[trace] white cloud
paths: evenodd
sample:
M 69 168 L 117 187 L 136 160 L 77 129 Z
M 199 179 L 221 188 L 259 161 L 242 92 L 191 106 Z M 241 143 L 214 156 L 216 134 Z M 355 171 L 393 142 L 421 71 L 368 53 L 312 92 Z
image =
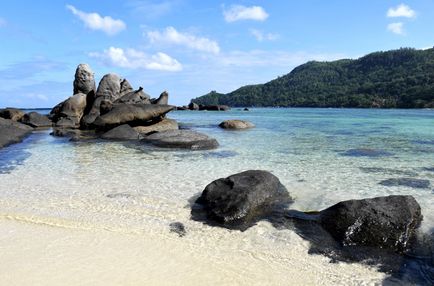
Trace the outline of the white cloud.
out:
M 392 8 L 389 8 L 387 12 L 387 17 L 399 17 L 412 18 L 416 17 L 416 12 L 409 7 L 410 6 L 403 4 L 401 4 L 396 7 Z
M 112 66 L 130 69 L 143 69 L 154 70 L 169 71 L 173 72 L 182 70 L 182 65 L 175 59 L 164 53 L 160 52 L 153 55 L 149 55 L 141 51 L 133 49 L 127 49 L 125 50 L 121 48 L 111 47 L 102 53 L 98 53 L 94 52 L 89 54 L 90 57 L 97 58 L 103 60 L 107 64 Z
M 280 37 L 279 36 L 278 34 L 269 33 L 265 33 L 259 30 L 255 29 L 250 29 L 250 34 L 255 37 L 257 41 L 261 42 L 265 40 L 272 41 L 276 40 Z
M 394 22 L 396 23 L 392 23 L 388 24 L 387 29 L 388 30 L 393 33 L 400 35 L 402 35 L 404 34 L 404 30 L 403 28 L 404 24 L 401 22 Z
M 189 48 L 201 51 L 206 52 L 217 54 L 220 52 L 220 48 L 217 42 L 204 37 L 198 37 L 194 35 L 187 33 L 183 33 L 179 32 L 173 27 L 167 27 L 163 32 L 157 31 L 151 31 L 147 32 L 147 36 L 152 43 L 158 42 L 174 44 L 185 46 Z
M 102 17 L 97 13 L 88 13 L 81 11 L 70 5 L 65 6 L 86 25 L 85 26 L 93 30 L 100 30 L 104 32 L 109 35 L 114 35 L 122 31 L 122 30 L 126 29 L 126 25 L 123 21 L 118 19 L 114 19 L 109 16 Z
M 7 23 L 5 19 L 1 17 L 0 18 L 0 28 L 5 27 Z
M 228 10 L 224 10 L 223 13 L 226 22 L 233 22 L 241 20 L 248 20 L 265 21 L 268 17 L 269 16 L 263 8 L 259 6 L 254 6 L 248 7 L 240 5 L 232 5 Z

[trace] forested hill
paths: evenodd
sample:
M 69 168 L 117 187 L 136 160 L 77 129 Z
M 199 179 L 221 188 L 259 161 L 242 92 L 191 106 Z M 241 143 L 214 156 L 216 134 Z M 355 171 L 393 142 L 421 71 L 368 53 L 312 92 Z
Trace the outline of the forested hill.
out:
M 288 74 L 264 84 L 252 85 L 245 86 L 227 94 L 221 94 L 213 91 L 206 95 L 193 99 L 192 102 L 205 105 L 218 104 L 233 106 L 253 106 L 262 107 L 266 106 L 299 107 L 356 107 L 405 108 L 434 108 L 434 48 L 423 50 L 403 48 L 398 50 L 371 53 L 356 60 L 345 59 L 331 62 L 322 62 L 312 61 L 297 67 Z

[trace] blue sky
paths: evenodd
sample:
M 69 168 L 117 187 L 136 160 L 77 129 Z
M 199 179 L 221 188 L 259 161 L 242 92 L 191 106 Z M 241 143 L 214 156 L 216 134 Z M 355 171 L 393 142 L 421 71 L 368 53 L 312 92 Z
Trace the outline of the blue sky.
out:
M 90 1 L 13 0 L 0 2 L 0 107 L 10 106 L 23 107 L 50 107 L 72 95 L 72 83 L 76 66 L 80 63 L 87 63 L 91 65 L 97 81 L 106 73 L 113 72 L 130 81 L 135 88 L 141 86 L 152 96 L 157 96 L 164 90 L 169 91 L 171 104 L 180 105 L 187 104 L 191 98 L 202 95 L 212 90 L 228 92 L 247 84 L 263 83 L 289 72 L 296 66 L 311 60 L 332 60 L 342 58 L 356 58 L 373 51 L 394 49 L 402 47 L 426 48 L 434 46 L 434 0 L 406 1 L 369 0 L 351 1 L 338 0 L 217 1 L 200 1 L 178 0 L 154 1 L 148 0 Z

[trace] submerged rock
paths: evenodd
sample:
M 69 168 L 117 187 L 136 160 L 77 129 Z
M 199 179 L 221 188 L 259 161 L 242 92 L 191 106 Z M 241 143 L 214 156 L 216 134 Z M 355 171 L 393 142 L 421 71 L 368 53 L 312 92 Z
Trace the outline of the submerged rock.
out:
M 386 151 L 380 150 L 371 149 L 367 148 L 359 148 L 355 149 L 351 149 L 341 154 L 345 156 L 360 157 L 384 157 L 394 155 L 391 153 Z
M 50 127 L 52 126 L 52 122 L 51 121 L 46 115 L 42 115 L 36 112 L 31 112 L 24 115 L 21 120 L 21 123 L 28 125 L 32 127 Z
M 90 130 L 81 130 L 73 128 L 69 128 L 55 127 L 51 133 L 49 134 L 56 137 L 62 137 L 69 138 L 71 142 L 72 141 L 76 141 L 93 140 L 98 138 L 94 131 Z
M 19 121 L 25 114 L 24 112 L 18 109 L 14 108 L 6 108 L 4 109 L 0 109 L 0 117 L 5 119 L 9 119 L 15 121 Z
M 324 210 L 319 213 L 319 221 L 322 227 L 328 231 L 336 240 L 346 246 L 356 245 L 361 246 L 368 246 L 391 249 L 398 252 L 405 251 L 410 241 L 415 236 L 415 231 L 422 221 L 421 208 L 415 199 L 411 196 L 388 196 L 368 199 L 343 201 L 335 205 Z
M 360 167 L 360 170 L 367 173 L 376 173 L 392 175 L 400 175 L 413 177 L 418 176 L 418 173 L 415 172 L 410 170 L 402 170 L 389 168 L 373 167 Z
M 156 123 L 146 126 L 137 126 L 133 128 L 139 133 L 143 135 L 149 135 L 147 134 L 158 132 L 170 130 L 178 130 L 179 126 L 176 120 L 166 118 Z
M 169 224 L 170 229 L 170 233 L 171 232 L 177 233 L 179 237 L 182 237 L 186 235 L 186 233 L 185 226 L 180 222 L 174 222 Z
M 164 115 L 170 111 L 173 110 L 174 106 L 164 105 L 136 104 L 120 104 L 112 107 L 113 109 L 107 113 L 96 118 L 93 124 L 100 128 L 106 128 L 124 124 L 128 123 L 132 123 L 134 125 L 146 124 L 149 120 L 160 119 Z
M 255 127 L 255 125 L 247 121 L 241 120 L 225 120 L 219 124 L 219 128 L 220 127 L 224 129 L 246 129 Z
M 288 192 L 276 176 L 266 171 L 258 170 L 250 170 L 216 180 L 207 185 L 201 195 L 196 201 L 196 206 L 193 206 L 192 213 L 193 219 L 204 220 L 213 222 L 225 227 L 244 230 L 251 226 L 271 213 L 277 208 L 282 208 L 292 201 Z M 201 217 L 204 213 L 205 217 Z
M 147 136 L 143 140 L 146 142 L 148 142 L 156 146 L 166 148 L 176 148 L 196 150 L 203 150 L 214 149 L 218 147 L 218 142 L 213 138 L 211 138 L 205 134 L 189 130 L 169 130 L 167 131 L 157 132 Z
M 12 144 L 21 142 L 27 135 L 31 133 L 33 129 L 29 126 L 25 125 L 9 119 L 0 118 L 0 148 L 7 146 Z
M 138 140 L 139 138 L 139 133 L 127 124 L 123 124 L 108 131 L 101 136 L 101 138 L 105 139 L 118 140 Z
M 384 186 L 404 186 L 414 188 L 418 188 L 425 189 L 430 188 L 431 185 L 429 180 L 424 179 L 406 178 L 390 178 L 392 179 L 387 179 L 380 182 L 379 184 L 383 185 Z

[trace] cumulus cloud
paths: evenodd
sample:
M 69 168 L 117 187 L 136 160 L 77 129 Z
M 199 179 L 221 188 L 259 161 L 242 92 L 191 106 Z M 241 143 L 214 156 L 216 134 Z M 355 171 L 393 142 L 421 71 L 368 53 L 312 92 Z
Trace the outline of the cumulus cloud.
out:
M 89 54 L 90 57 L 97 58 L 103 60 L 107 64 L 112 66 L 130 69 L 143 69 L 154 70 L 169 71 L 173 72 L 182 70 L 182 65 L 175 59 L 164 53 L 160 52 L 153 55 L 149 55 L 141 51 L 133 49 L 126 49 L 111 47 L 108 49 L 103 51 L 103 53 L 94 52 Z
M 397 23 L 392 23 L 388 24 L 387 29 L 388 30 L 393 33 L 396 34 L 400 35 L 404 34 L 404 30 L 403 28 L 404 24 L 401 22 L 395 22 Z
M 109 35 L 114 35 L 120 32 L 126 28 L 126 24 L 122 20 L 116 19 L 111 18 L 110 16 L 106 16 L 102 17 L 97 13 L 88 13 L 81 11 L 70 5 L 65 6 L 86 25 L 85 26 L 92 30 L 100 30 L 104 32 Z
M 416 17 L 416 12 L 409 7 L 410 6 L 403 4 L 401 4 L 396 7 L 389 8 L 387 12 L 387 17 L 391 17 L 391 18 L 395 17 L 399 17 L 412 18 Z
M 279 35 L 277 34 L 269 33 L 265 33 L 259 30 L 255 29 L 250 29 L 250 34 L 255 37 L 257 41 L 261 42 L 266 40 L 271 41 L 277 40 L 279 37 Z
M 157 31 L 150 31 L 146 33 L 151 43 L 161 42 L 164 43 L 175 44 L 187 47 L 193 49 L 201 51 L 206 52 L 217 54 L 220 52 L 220 48 L 217 42 L 204 37 L 200 37 L 187 33 L 183 33 L 179 32 L 173 27 L 169 26 L 163 32 Z
M 233 5 L 228 9 L 223 11 L 223 13 L 225 21 L 230 23 L 233 22 L 241 20 L 248 20 L 265 21 L 268 17 L 269 16 L 263 8 L 259 6 L 254 6 L 248 7 L 240 5 Z

